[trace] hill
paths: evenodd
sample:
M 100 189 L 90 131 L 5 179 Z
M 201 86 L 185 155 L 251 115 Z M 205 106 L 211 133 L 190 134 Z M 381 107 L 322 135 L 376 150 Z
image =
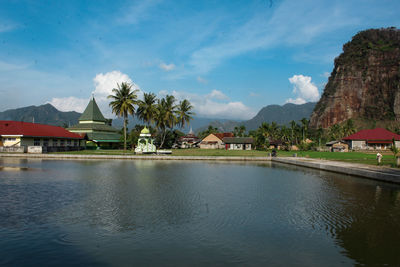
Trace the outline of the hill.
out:
M 343 53 L 335 59 L 334 68 L 325 87 L 322 97 L 315 107 L 311 117 L 310 127 L 318 128 L 319 127 L 326 128 L 338 123 L 351 119 L 358 121 L 370 121 L 378 124 L 385 123 L 400 122 L 400 31 L 394 27 L 383 29 L 372 29 L 360 32 L 354 36 L 350 42 L 346 43 L 343 47 Z
M 77 124 L 81 113 L 75 112 L 63 112 L 58 110 L 50 104 L 46 104 L 38 106 L 31 106 L 14 109 L 7 110 L 0 113 L 0 120 L 9 120 L 39 123 L 58 126 L 69 126 Z M 195 117 L 191 122 L 190 126 L 188 126 L 183 129 L 184 132 L 189 132 L 191 127 L 194 129 L 202 127 L 207 125 L 217 119 Z M 114 118 L 112 124 L 117 129 L 123 127 L 123 118 Z M 128 129 L 133 127 L 133 125 L 140 124 L 144 124 L 135 117 L 134 118 L 130 116 L 129 121 Z M 222 119 L 218 121 L 226 122 L 227 120 Z
M 303 118 L 309 118 L 316 104 L 317 103 L 311 102 L 299 105 L 288 103 L 281 106 L 279 105 L 269 105 L 261 109 L 252 119 L 245 121 L 226 121 L 222 122 L 218 120 L 214 120 L 205 126 L 200 128 L 195 131 L 200 132 L 206 129 L 210 125 L 219 129 L 219 131 L 232 131 L 237 126 L 244 125 L 246 128 L 246 130 L 255 130 L 264 122 L 270 123 L 275 122 L 280 125 L 287 125 L 293 120 L 297 122 Z
M 75 112 L 74 111 L 68 112 L 62 112 L 58 110 L 50 104 L 44 104 L 46 105 L 35 106 L 31 106 L 20 108 L 7 110 L 3 112 L 0 112 L 0 120 L 12 120 L 17 121 L 32 122 L 45 124 L 59 126 L 64 126 L 73 125 L 77 123 L 81 113 Z

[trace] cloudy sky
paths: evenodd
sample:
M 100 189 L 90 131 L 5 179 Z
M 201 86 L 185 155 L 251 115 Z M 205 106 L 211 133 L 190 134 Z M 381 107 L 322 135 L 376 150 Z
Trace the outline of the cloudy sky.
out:
M 62 111 L 76 110 L 82 112 L 93 92 L 104 114 L 111 116 L 106 97 L 118 82 L 129 81 L 139 90 L 139 96 L 145 92 L 153 92 L 159 95 L 173 94 L 179 99 L 187 98 L 191 101 L 198 116 L 237 119 L 249 119 L 262 107 L 270 104 L 301 103 L 318 100 L 333 67 L 333 59 L 342 52 L 342 45 L 358 32 L 365 29 L 394 26 L 400 28 L 400 1 L 345 0 L 341 1 L 274 0 L 244 1 L 240 0 L 198 1 L 185 0 L 95 1 L 4 1 L 0 0 L 0 111 L 12 108 L 50 103 Z

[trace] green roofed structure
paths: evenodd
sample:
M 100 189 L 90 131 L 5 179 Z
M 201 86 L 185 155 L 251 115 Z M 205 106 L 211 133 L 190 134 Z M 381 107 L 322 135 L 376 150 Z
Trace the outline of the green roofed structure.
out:
M 115 148 L 119 146 L 121 141 L 121 134 L 120 136 L 119 131 L 111 126 L 111 120 L 107 120 L 102 114 L 93 96 L 88 105 L 82 115 L 80 116 L 78 124 L 71 127 L 67 128 L 68 131 L 81 134 L 86 134 L 87 138 L 86 144 L 88 147 L 93 146 L 99 148 Z

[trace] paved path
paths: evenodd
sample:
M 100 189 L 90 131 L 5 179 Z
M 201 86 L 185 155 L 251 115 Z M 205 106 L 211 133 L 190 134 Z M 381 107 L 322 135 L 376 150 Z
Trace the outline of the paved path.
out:
M 397 169 L 386 167 L 352 163 L 324 160 L 319 159 L 301 158 L 279 157 L 277 158 L 272 158 L 272 161 L 277 162 L 307 167 L 323 170 L 331 171 L 345 174 L 358 176 L 376 180 L 385 181 L 400 184 L 400 169 Z

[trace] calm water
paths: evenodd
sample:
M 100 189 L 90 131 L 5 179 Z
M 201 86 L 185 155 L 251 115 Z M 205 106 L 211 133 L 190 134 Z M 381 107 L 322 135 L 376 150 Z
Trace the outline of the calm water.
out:
M 177 266 L 235 265 L 258 266 L 262 265 L 289 266 L 400 265 L 400 186 L 376 182 L 348 176 L 290 166 L 274 164 L 254 164 L 198 162 L 134 161 L 67 161 L 0 159 L 0 265 L 21 266 L 69 265 L 140 266 L 158 265 Z

